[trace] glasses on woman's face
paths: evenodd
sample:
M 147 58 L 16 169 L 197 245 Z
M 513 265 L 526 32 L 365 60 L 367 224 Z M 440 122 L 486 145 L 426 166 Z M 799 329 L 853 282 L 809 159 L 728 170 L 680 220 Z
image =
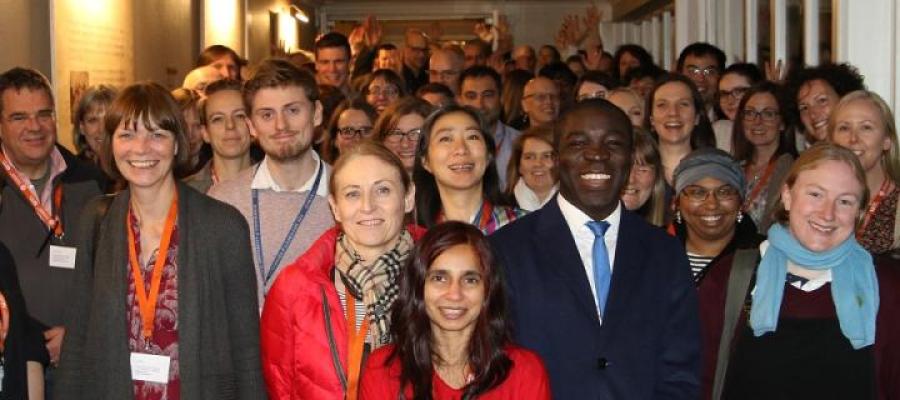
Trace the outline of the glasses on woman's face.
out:
M 778 110 L 770 109 L 756 110 L 748 108 L 743 110 L 743 119 L 748 122 L 754 121 L 759 118 L 766 122 L 771 122 L 776 121 L 780 114 Z
M 682 194 L 690 200 L 698 203 L 706 201 L 711 193 L 713 193 L 717 201 L 731 201 L 735 200 L 739 197 L 739 193 L 737 189 L 729 185 L 724 185 L 717 188 L 711 189 L 696 185 L 691 185 L 686 187 L 682 190 Z
M 405 132 L 396 128 L 391 130 L 386 134 L 385 138 L 385 142 L 394 144 L 401 143 L 404 138 L 410 142 L 417 142 L 421 138 L 422 130 L 421 128 L 416 128 Z
M 339 128 L 337 131 L 340 136 L 345 139 L 353 139 L 358 137 L 361 138 L 370 136 L 372 130 L 372 126 L 362 126 L 358 127 L 349 127 Z
M 731 90 L 718 90 L 718 97 L 723 100 L 728 99 L 738 101 L 742 99 L 749 89 L 749 87 L 736 87 Z

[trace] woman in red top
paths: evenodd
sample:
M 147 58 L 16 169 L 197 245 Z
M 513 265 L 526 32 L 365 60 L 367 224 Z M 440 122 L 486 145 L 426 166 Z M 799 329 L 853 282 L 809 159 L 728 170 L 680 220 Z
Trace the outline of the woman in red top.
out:
M 505 315 L 506 306 L 503 286 L 486 238 L 474 226 L 458 222 L 447 222 L 433 227 L 415 248 L 400 283 L 400 294 L 392 315 L 392 332 L 394 344 L 375 351 L 367 361 L 361 384 L 360 400 L 370 400 L 406 398 L 411 399 L 550 399 L 548 377 L 542 361 L 535 353 L 513 345 L 509 338 Z

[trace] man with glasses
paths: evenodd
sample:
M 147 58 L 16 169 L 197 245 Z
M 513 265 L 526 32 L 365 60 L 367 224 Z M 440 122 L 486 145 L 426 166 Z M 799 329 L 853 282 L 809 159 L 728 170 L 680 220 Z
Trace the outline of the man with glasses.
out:
M 456 95 L 459 91 L 460 74 L 464 64 L 464 55 L 458 47 L 455 48 L 447 47 L 434 52 L 430 59 L 428 74 L 430 83 L 441 83 L 448 87 Z
M 429 82 L 427 73 L 426 75 L 428 56 L 428 42 L 423 32 L 416 29 L 410 29 L 405 32 L 405 43 L 403 49 L 403 66 L 402 75 L 410 92 L 415 92 L 420 87 Z
M 265 294 L 283 268 L 305 252 L 309 245 L 334 223 L 327 201 L 328 192 L 329 168 L 311 147 L 315 129 L 322 121 L 322 106 L 315 77 L 284 60 L 267 60 L 261 64 L 255 76 L 244 84 L 243 91 L 244 102 L 249 113 L 250 133 L 257 139 L 265 154 L 261 162 L 243 171 L 233 179 L 215 184 L 208 194 L 237 208 L 247 220 L 250 230 L 261 310 Z
M 696 42 L 684 48 L 680 54 L 677 65 L 678 72 L 688 77 L 694 82 L 703 98 L 711 121 L 717 120 L 714 108 L 719 79 L 726 66 L 726 54 L 716 46 L 703 42 Z
M 490 67 L 482 66 L 475 66 L 463 71 L 460 77 L 461 83 L 461 89 L 456 101 L 461 105 L 469 106 L 479 111 L 489 132 L 493 133 L 496 150 L 496 165 L 500 179 L 500 190 L 506 190 L 506 171 L 511 156 L 514 142 L 522 133 L 500 122 L 501 105 L 500 101 L 501 93 L 501 79 L 499 74 Z
M 74 274 L 75 260 L 77 253 L 75 246 L 79 239 L 76 227 L 85 205 L 91 199 L 103 193 L 103 176 L 96 168 L 79 160 L 66 149 L 57 144 L 56 119 L 53 96 L 49 81 L 37 70 L 17 67 L 0 74 L 0 167 L 0 241 L 8 247 L 14 259 L 22 291 L 35 328 L 43 331 L 51 364 L 55 366 L 59 362 L 60 347 L 65 333 L 64 318 Z M 48 380 L 53 376 L 48 370 Z
M 522 101 L 522 107 L 528 119 L 529 126 L 536 126 L 554 122 L 559 114 L 560 106 L 560 96 L 559 89 L 555 82 L 545 77 L 539 76 L 529 81 L 526 85 L 524 89 Z

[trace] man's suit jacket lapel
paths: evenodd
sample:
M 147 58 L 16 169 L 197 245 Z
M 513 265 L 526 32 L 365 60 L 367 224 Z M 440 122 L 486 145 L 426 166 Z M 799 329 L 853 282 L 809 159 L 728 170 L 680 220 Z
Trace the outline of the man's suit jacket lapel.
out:
M 577 300 L 579 308 L 591 318 L 597 320 L 596 304 L 589 283 L 584 266 L 579 255 L 573 236 L 559 208 L 558 203 L 555 198 L 546 204 L 540 212 L 535 238 L 537 242 L 533 245 L 549 250 L 545 252 L 537 252 L 543 258 L 535 261 L 557 275 L 560 279 L 565 281 L 573 292 Z
M 619 323 L 630 309 L 634 309 L 636 304 L 640 303 L 641 299 L 633 298 L 639 294 L 633 287 L 640 285 L 642 265 L 645 251 L 640 248 L 640 241 L 634 239 L 640 237 L 638 217 L 623 209 L 618 234 L 615 260 L 612 273 L 610 290 L 605 310 L 606 314 L 603 319 L 603 339 L 608 338 L 610 333 L 614 331 Z

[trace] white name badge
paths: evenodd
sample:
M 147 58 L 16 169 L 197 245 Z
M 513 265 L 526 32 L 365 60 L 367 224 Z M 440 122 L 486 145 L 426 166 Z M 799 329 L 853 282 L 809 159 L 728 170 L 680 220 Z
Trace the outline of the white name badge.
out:
M 75 269 L 75 265 L 77 248 L 64 246 L 50 245 L 49 258 L 49 265 L 52 267 L 68 269 Z
M 166 356 L 140 353 L 131 353 L 131 362 L 132 380 L 138 380 L 166 384 L 169 380 L 170 357 Z

